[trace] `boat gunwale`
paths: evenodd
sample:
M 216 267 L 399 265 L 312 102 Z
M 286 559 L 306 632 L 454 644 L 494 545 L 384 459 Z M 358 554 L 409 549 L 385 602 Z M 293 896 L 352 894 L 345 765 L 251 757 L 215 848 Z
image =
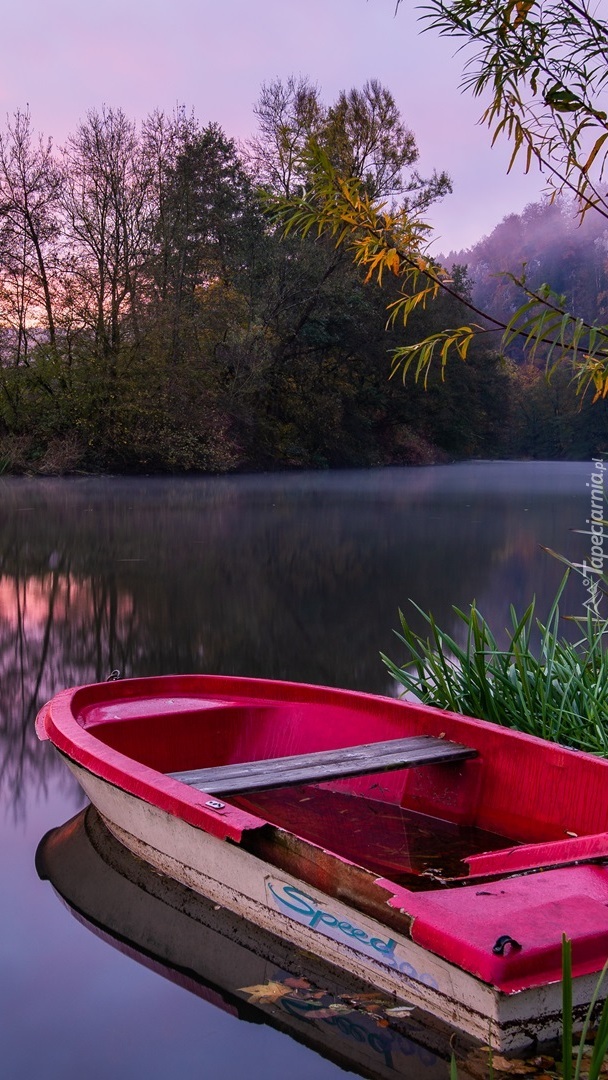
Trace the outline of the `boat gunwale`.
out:
M 202 712 L 208 700 L 213 706 L 238 708 L 244 704 L 273 704 L 337 705 L 370 715 L 370 722 L 379 712 L 395 721 L 420 720 L 419 734 L 434 734 L 430 720 L 440 727 L 446 740 L 462 742 L 480 752 L 475 761 L 480 764 L 484 753 L 476 743 L 476 735 L 500 736 L 509 745 L 540 750 L 564 768 L 572 762 L 592 770 L 608 770 L 608 760 L 551 743 L 529 734 L 418 703 L 356 691 L 294 682 L 215 675 L 164 675 L 90 684 L 61 691 L 41 709 L 35 722 L 39 739 L 49 739 L 63 754 L 96 775 L 218 837 L 239 841 L 243 832 L 268 825 L 265 819 L 246 811 L 189 786 L 111 746 L 95 735 L 95 724 L 88 726 L 78 713 L 93 703 L 187 696 L 200 698 Z M 543 857 L 561 854 L 558 862 L 608 856 L 608 829 L 550 840 L 522 842 L 517 852 L 525 852 L 527 860 L 522 869 L 541 868 Z M 471 869 L 479 864 L 479 874 L 507 872 L 506 868 L 492 867 L 493 856 L 472 856 Z M 512 850 L 512 843 L 501 849 L 505 854 Z M 534 861 L 536 851 L 542 860 Z M 129 723 L 130 718 L 115 721 Z M 517 872 L 517 862 L 510 869 Z

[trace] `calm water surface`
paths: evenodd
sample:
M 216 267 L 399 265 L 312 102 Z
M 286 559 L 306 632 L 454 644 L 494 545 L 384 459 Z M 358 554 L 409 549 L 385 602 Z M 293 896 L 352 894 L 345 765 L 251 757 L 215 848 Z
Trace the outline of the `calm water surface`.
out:
M 127 676 L 192 671 L 293 679 L 388 693 L 391 686 L 378 656 L 380 650 L 400 656 L 392 631 L 409 599 L 434 612 L 440 624 L 457 629 L 451 606 L 467 607 L 473 599 L 494 625 L 505 625 L 510 602 L 522 611 L 535 593 L 543 613 L 561 576 L 560 565 L 540 550 L 543 544 L 578 560 L 588 554 L 585 537 L 573 533 L 588 517 L 590 465 L 582 463 L 474 463 L 454 466 L 341 473 L 174 480 L 148 479 L 1 480 L 0 488 L 0 788 L 3 867 L 1 878 L 0 1076 L 8 1078 L 158 1078 L 184 1074 L 216 1080 L 333 1077 L 365 1068 L 350 1049 L 366 1044 L 365 1075 L 447 1078 L 449 1072 L 439 1053 L 427 1048 L 414 1020 L 388 1029 L 367 1014 L 328 1009 L 292 1027 L 288 995 L 245 1012 L 250 1024 L 238 1018 L 242 994 L 236 954 L 229 978 L 210 969 L 189 974 L 186 987 L 133 959 L 134 948 L 115 949 L 72 916 L 36 872 L 34 857 L 40 838 L 83 806 L 77 788 L 32 731 L 37 708 L 63 686 L 103 679 L 116 666 Z M 213 929 L 214 952 L 224 957 L 237 931 L 231 926 Z M 577 580 L 567 596 L 572 613 L 580 613 L 586 594 Z M 268 957 L 259 982 L 280 978 L 281 957 Z M 243 947 L 243 978 L 257 978 Z

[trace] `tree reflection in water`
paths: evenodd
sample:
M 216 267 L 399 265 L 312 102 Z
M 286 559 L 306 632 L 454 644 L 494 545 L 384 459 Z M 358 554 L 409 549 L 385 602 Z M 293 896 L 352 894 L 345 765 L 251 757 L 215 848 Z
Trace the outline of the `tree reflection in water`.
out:
M 446 627 L 453 626 L 452 604 L 466 608 L 474 598 L 487 617 L 506 618 L 509 601 L 521 607 L 536 593 L 541 613 L 560 576 L 560 568 L 540 552 L 541 543 L 573 555 L 567 548 L 568 531 L 586 520 L 586 464 L 494 463 L 433 468 L 380 470 L 368 472 L 168 480 L 145 479 L 2 480 L 0 535 L 0 788 L 17 806 L 27 780 L 43 787 L 54 766 L 46 748 L 37 742 L 32 724 L 39 707 L 62 687 L 105 679 L 114 667 L 127 676 L 200 671 L 300 680 L 386 693 L 394 692 L 379 658 L 379 650 L 396 654 L 397 609 L 412 598 Z

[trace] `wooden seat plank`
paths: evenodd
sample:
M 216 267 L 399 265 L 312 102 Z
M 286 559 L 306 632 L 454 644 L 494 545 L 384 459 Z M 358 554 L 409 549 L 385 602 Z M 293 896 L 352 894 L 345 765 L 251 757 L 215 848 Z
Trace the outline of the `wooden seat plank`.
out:
M 202 769 L 169 773 L 170 777 L 209 794 L 233 795 L 243 792 L 304 783 L 317 782 L 425 765 L 458 762 L 477 756 L 477 750 L 438 738 L 429 736 L 416 736 L 304 754 L 230 764 Z

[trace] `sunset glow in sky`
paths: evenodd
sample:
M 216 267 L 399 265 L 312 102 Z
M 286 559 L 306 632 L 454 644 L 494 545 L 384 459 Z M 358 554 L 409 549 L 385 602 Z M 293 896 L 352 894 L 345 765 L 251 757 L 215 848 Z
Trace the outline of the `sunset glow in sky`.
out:
M 91 107 L 121 106 L 128 115 L 138 120 L 157 107 L 169 112 L 178 104 L 192 108 L 202 123 L 218 121 L 229 136 L 244 140 L 256 131 L 252 108 L 263 82 L 292 75 L 306 75 L 319 86 L 324 101 L 332 101 L 339 92 L 376 77 L 392 91 L 405 119 L 418 139 L 421 172 L 445 168 L 453 178 L 455 192 L 432 214 L 437 230 L 437 251 L 471 245 L 509 213 L 538 198 L 543 184 L 537 172 L 525 178 L 518 164 L 511 176 L 505 176 L 509 155 L 505 144 L 490 150 L 488 132 L 475 124 L 483 106 L 460 94 L 461 59 L 455 56 L 458 43 L 441 40 L 430 31 L 421 37 L 412 0 L 404 0 L 395 17 L 395 0 L 98 0 L 94 4 L 84 0 L 25 0 L 19 5 L 5 6 L 0 47 L 0 111 L 3 116 L 29 105 L 34 127 L 60 144 Z

